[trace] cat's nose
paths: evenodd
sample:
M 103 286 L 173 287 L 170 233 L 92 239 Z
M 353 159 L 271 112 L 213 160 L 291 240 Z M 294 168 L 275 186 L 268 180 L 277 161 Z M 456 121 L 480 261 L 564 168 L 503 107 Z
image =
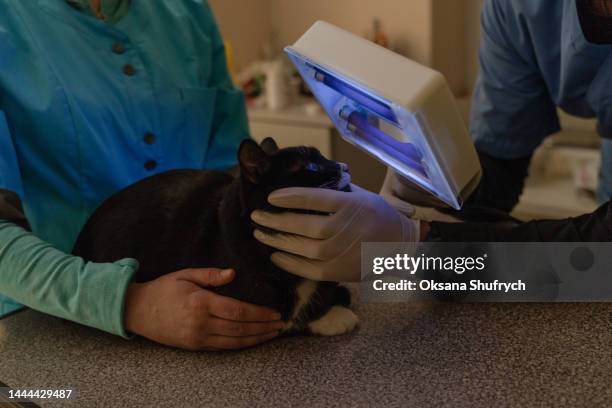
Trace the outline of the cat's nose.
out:
M 338 163 L 340 167 L 340 169 L 344 172 L 349 172 L 349 166 L 345 163 L 340 162 Z

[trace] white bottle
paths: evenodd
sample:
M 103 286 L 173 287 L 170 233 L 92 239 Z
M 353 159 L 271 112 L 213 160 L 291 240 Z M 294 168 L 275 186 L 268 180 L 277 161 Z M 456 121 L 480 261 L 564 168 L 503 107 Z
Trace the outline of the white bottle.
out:
M 277 61 L 270 63 L 266 72 L 265 90 L 267 106 L 270 110 L 280 110 L 284 108 L 288 105 L 289 101 L 288 77 L 281 61 Z

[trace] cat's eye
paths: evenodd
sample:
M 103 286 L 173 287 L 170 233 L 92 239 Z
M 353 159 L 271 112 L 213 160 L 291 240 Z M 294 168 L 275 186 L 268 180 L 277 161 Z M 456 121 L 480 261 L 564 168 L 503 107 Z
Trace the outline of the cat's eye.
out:
M 307 170 L 312 172 L 316 172 L 320 171 L 320 167 L 318 164 L 314 163 L 308 163 L 305 168 Z

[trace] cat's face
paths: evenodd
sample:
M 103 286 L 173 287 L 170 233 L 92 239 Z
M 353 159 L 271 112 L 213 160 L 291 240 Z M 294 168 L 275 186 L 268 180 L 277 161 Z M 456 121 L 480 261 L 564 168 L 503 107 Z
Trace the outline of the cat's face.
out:
M 345 164 L 326 159 L 316 148 L 302 146 L 279 149 L 273 139 L 267 138 L 259 145 L 250 139 L 242 142 L 238 155 L 241 172 L 240 176 L 243 186 L 242 199 L 244 210 L 249 211 L 268 208 L 267 197 L 272 191 L 287 187 L 315 187 L 349 191 L 350 178 L 348 168 Z

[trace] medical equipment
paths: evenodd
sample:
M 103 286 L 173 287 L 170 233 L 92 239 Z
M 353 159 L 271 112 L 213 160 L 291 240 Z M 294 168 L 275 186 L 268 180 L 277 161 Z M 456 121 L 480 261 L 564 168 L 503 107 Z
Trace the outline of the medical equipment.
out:
M 412 182 L 454 208 L 458 210 L 480 181 L 481 169 L 477 154 L 444 77 L 440 73 L 323 21 L 317 21 L 294 45 L 284 48 L 291 60 L 333 122 L 342 137 L 375 157 Z

